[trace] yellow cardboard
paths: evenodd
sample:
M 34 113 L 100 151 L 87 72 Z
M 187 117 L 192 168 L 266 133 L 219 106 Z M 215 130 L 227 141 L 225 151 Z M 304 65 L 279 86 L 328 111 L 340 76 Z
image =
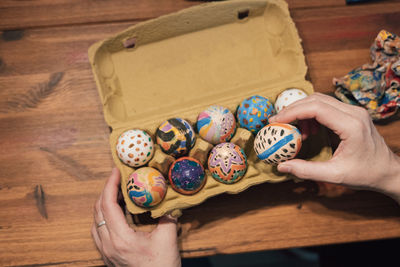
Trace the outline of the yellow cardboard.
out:
M 185 119 L 193 124 L 201 111 L 213 104 L 221 105 L 235 112 L 238 105 L 243 99 L 256 94 L 264 96 L 274 101 L 281 91 L 293 87 L 302 89 L 310 95 L 313 91 L 312 84 L 305 80 L 307 69 L 303 52 L 297 30 L 290 16 L 287 5 L 283 0 L 235 0 L 223 2 L 217 2 L 200 5 L 138 24 L 116 35 L 92 45 L 89 50 L 89 57 L 103 106 L 105 120 L 113 129 L 109 139 L 113 158 L 122 175 L 121 187 L 129 212 L 136 214 L 151 211 L 152 217 L 158 217 L 171 212 L 200 204 L 208 198 L 223 193 L 238 193 L 253 185 L 268 182 L 279 182 L 287 180 L 288 176 L 277 172 L 275 168 L 259 161 L 253 151 L 248 155 L 249 167 L 245 177 L 237 183 L 229 185 L 220 183 L 213 179 L 207 169 L 207 181 L 205 187 L 197 194 L 190 196 L 182 195 L 169 188 L 164 201 L 157 206 L 150 209 L 140 208 L 131 202 L 126 191 L 126 182 L 134 169 L 123 164 L 118 158 L 115 148 L 119 135 L 126 130 L 136 128 L 145 130 L 153 136 L 158 126 L 167 119 L 177 117 Z M 312 160 L 328 160 L 331 156 L 331 150 L 323 134 L 310 141 L 308 149 L 315 150 L 304 158 Z

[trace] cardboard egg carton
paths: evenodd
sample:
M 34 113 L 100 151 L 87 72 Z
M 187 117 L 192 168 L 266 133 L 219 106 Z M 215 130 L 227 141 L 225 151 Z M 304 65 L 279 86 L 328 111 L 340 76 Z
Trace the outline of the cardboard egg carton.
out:
M 236 194 L 254 185 L 266 182 L 281 182 L 291 178 L 285 174 L 278 173 L 275 168 L 258 160 L 252 147 L 254 136 L 245 129 L 239 128 L 231 141 L 243 148 L 248 158 L 249 166 L 245 176 L 237 183 L 228 185 L 217 182 L 206 169 L 207 181 L 203 189 L 195 195 L 189 196 L 179 194 L 169 186 L 165 199 L 158 205 L 150 209 L 141 208 L 132 203 L 127 194 L 126 183 L 134 169 L 123 164 L 118 158 L 115 148 L 119 135 L 128 129 L 141 129 L 147 131 L 154 139 L 156 130 L 163 121 L 175 117 L 183 118 L 194 125 L 199 113 L 211 105 L 215 104 L 227 107 L 234 113 L 242 100 L 253 95 L 261 95 L 274 101 L 281 92 L 289 88 L 299 88 L 310 94 L 314 91 L 311 83 L 305 80 L 307 69 L 298 33 L 289 13 L 286 3 L 282 0 L 236 0 L 224 2 L 217 2 L 200 5 L 138 24 L 91 46 L 89 50 L 89 57 L 103 106 L 105 120 L 113 129 L 109 139 L 113 158 L 122 175 L 121 186 L 128 210 L 135 215 L 150 211 L 153 218 L 169 213 L 179 215 L 181 210 L 201 203 L 210 197 L 224 193 Z M 325 134 L 321 133 L 307 141 L 301 151 L 302 157 L 311 160 L 328 160 L 331 156 L 331 151 Z M 157 168 L 165 175 L 174 158 L 163 153 L 156 145 L 155 155 L 148 165 Z M 212 145 L 197 136 L 196 144 L 189 154 L 205 164 Z

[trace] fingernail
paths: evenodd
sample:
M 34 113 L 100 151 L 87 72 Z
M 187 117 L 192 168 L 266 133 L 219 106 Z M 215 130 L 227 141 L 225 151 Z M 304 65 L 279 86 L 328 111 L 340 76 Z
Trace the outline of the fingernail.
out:
M 279 164 L 278 166 L 278 170 L 279 172 L 288 173 L 291 171 L 291 167 L 285 164 Z
M 269 122 L 272 123 L 276 122 L 276 116 L 276 115 L 269 118 Z

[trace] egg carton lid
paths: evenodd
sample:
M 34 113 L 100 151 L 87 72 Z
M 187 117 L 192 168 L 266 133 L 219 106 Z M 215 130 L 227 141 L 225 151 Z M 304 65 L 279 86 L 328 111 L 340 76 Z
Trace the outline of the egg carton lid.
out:
M 286 2 L 282 0 L 235 0 L 231 1 L 207 3 L 137 24 L 109 38 L 92 45 L 89 50 L 89 57 L 103 106 L 106 121 L 113 129 L 123 127 L 141 128 L 150 121 L 160 123 L 167 118 L 180 116 L 189 110 L 199 112 L 207 106 L 238 96 L 243 92 L 250 92 L 254 89 L 290 81 L 304 80 L 307 68 L 296 27 L 290 17 Z

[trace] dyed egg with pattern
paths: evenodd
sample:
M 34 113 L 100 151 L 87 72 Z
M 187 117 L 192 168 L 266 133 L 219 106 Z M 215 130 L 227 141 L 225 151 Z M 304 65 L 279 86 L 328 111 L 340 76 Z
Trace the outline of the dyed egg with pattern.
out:
M 155 206 L 159 204 L 164 198 L 166 194 L 167 188 L 165 179 L 161 173 L 157 170 L 153 168 L 149 167 L 144 167 L 138 169 L 130 175 L 129 179 L 127 183 L 127 192 L 132 202 L 138 206 L 146 208 L 150 208 Z
M 159 127 L 156 132 L 156 139 L 162 150 L 167 154 L 171 155 L 175 157 L 179 157 L 187 154 L 194 145 L 196 140 L 196 136 L 192 127 L 187 121 L 180 118 L 172 118 L 162 123 Z
M 275 114 L 274 106 L 269 99 L 261 96 L 256 95 L 243 100 L 239 106 L 237 112 L 237 118 L 239 123 L 241 127 L 245 128 L 255 134 L 262 128 L 269 123 L 268 118 Z
M 293 88 L 286 90 L 279 94 L 275 102 L 275 108 L 277 113 L 278 113 L 284 108 L 297 101 L 307 97 L 308 95 L 303 91 L 299 89 Z
M 182 157 L 174 162 L 170 167 L 169 172 L 169 181 L 173 189 L 179 193 L 186 195 L 192 195 L 198 192 L 205 185 L 206 179 L 204 169 L 200 162 L 193 158 L 189 157 Z
M 226 108 L 217 105 L 213 105 L 208 108 L 199 114 L 197 121 L 197 128 L 200 136 L 209 143 L 216 144 L 229 141 L 235 133 L 236 129 L 236 121 L 234 115 Z
M 294 158 L 300 150 L 302 144 L 301 135 L 300 131 L 295 127 L 289 124 L 277 123 L 271 123 L 259 131 L 255 138 L 254 145 L 254 149 L 256 153 L 258 158 L 268 164 L 273 164 L 275 165 L 290 159 Z
M 213 178 L 220 182 L 227 184 L 232 184 L 237 182 L 245 175 L 247 168 L 247 159 L 245 154 L 243 150 L 238 146 L 232 143 L 222 143 L 215 146 L 212 150 L 209 156 L 208 161 L 208 168 L 211 173 Z
M 154 153 L 154 144 L 152 139 L 149 134 L 142 130 L 137 129 L 133 129 L 124 132 L 120 136 L 117 141 L 116 150 L 118 156 L 123 163 L 129 166 L 134 167 L 139 167 L 145 165 L 152 157 Z

